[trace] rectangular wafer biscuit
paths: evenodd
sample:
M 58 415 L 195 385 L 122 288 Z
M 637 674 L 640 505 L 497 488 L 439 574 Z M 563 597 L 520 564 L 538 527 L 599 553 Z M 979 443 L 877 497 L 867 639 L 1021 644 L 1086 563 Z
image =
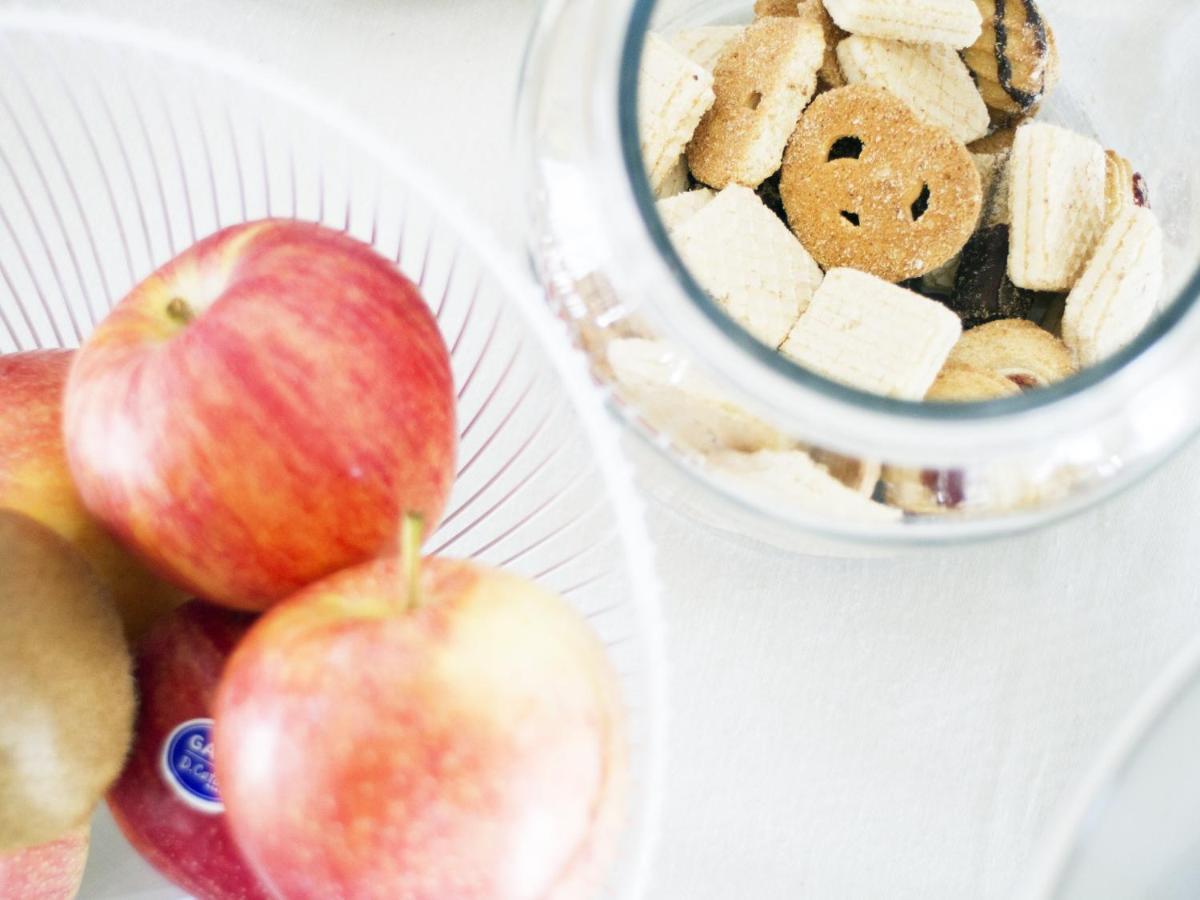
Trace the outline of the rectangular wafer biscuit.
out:
M 1033 122 L 1022 126 L 1017 132 L 1009 163 L 1009 199 L 1012 223 L 1009 274 L 1013 283 L 1019 287 L 1038 291 L 1067 291 L 1072 288 L 1091 255 L 1102 232 L 1106 213 L 1106 159 L 1104 150 L 1096 141 L 1055 126 Z
M 629 338 L 611 341 L 607 349 L 607 357 L 622 397 L 636 408 L 647 422 L 683 446 L 703 452 L 725 449 L 749 451 L 783 446 L 783 438 L 775 429 L 755 417 L 730 399 L 663 341 Z
M 1161 297 L 1164 277 L 1164 252 L 1162 231 L 1154 214 L 1148 209 L 1131 206 L 1120 212 L 1105 232 L 1091 260 L 1068 297 L 1062 325 L 1063 338 L 1081 367 L 1091 366 L 1106 359 L 1136 338 L 1152 317 Z
M 725 189 L 672 233 L 675 246 L 695 279 L 733 319 L 766 345 L 777 349 L 808 305 L 823 276 L 819 267 L 786 225 L 766 207 L 754 192 L 739 185 Z
M 660 217 L 665 228 L 670 232 L 676 229 L 709 204 L 716 196 L 716 192 L 706 188 L 702 188 L 679 194 L 669 198 L 658 201 L 656 205 Z
M 702 183 L 720 189 L 736 183 L 755 188 L 781 168 L 783 153 L 801 115 L 816 90 L 817 74 L 824 60 L 825 38 L 820 24 L 808 18 L 770 18 L 758 20 L 728 46 L 718 62 L 714 74 L 715 102 L 704 116 L 688 148 L 688 161 L 692 174 Z
M 745 32 L 745 26 L 709 26 L 683 30 L 672 35 L 669 40 L 674 47 L 694 62 L 710 71 L 714 69 L 723 52 L 731 42 Z
M 716 478 L 735 490 L 776 507 L 790 507 L 798 511 L 845 521 L 872 523 L 898 521 L 903 515 L 900 510 L 876 502 L 840 482 L 806 453 L 800 450 L 764 451 L 754 453 L 725 452 L 708 456 L 709 470 Z
M 923 399 L 961 335 L 961 319 L 943 305 L 865 273 L 849 269 L 831 269 L 827 274 L 805 314 L 800 318 L 780 350 L 795 361 L 835 381 L 882 396 L 915 401 Z
M 889 90 L 907 103 L 923 121 L 946 129 L 965 144 L 986 136 L 990 128 L 990 115 L 969 71 L 959 54 L 947 44 L 914 44 L 853 34 L 838 45 L 837 52 L 841 70 L 849 83 L 866 83 Z
M 982 15 L 973 0 L 825 0 L 825 6 L 836 24 L 844 30 L 853 34 L 919 43 L 942 43 L 959 50 L 971 46 L 982 33 Z
M 673 186 L 672 175 L 677 176 L 679 161 L 701 120 L 714 101 L 713 76 L 707 70 L 693 62 L 657 34 L 648 33 L 642 61 L 638 102 L 638 116 L 642 153 L 652 189 L 656 196 L 662 196 L 664 189 Z

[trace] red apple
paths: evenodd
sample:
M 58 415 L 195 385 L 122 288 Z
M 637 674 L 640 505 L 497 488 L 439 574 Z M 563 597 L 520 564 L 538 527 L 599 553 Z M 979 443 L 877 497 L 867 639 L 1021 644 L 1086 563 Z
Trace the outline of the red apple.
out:
M 461 562 L 429 559 L 411 588 L 394 558 L 347 570 L 309 588 L 261 618 L 232 657 L 216 695 L 216 759 L 228 816 L 238 845 L 267 885 L 288 899 L 342 897 L 420 900 L 505 900 L 588 896 L 609 857 L 624 810 L 627 758 L 618 686 L 602 647 L 579 617 L 557 597 L 520 578 Z
M 118 545 L 84 507 L 69 473 L 62 434 L 62 401 L 73 352 L 56 350 L 0 355 L 0 507 L 21 512 L 56 532 L 81 552 L 109 587 L 129 638 L 138 638 L 153 621 L 183 600 L 184 593 L 158 579 Z
M 88 854 L 90 829 L 85 823 L 56 840 L 40 845 L 0 854 L 0 897 L 10 900 L 71 900 L 77 895 L 82 879 Z
M 142 642 L 136 655 L 136 676 L 141 700 L 133 747 L 124 772 L 107 796 L 109 807 L 117 824 L 135 849 L 163 875 L 189 893 L 207 900 L 257 900 L 271 897 L 245 863 L 231 838 L 212 771 L 212 699 L 222 670 L 230 653 L 253 622 L 253 617 L 193 600 L 159 623 Z
M 394 549 L 402 516 L 410 511 L 437 521 L 452 483 L 456 442 L 453 383 L 448 354 L 434 319 L 415 286 L 389 261 L 347 235 L 317 225 L 268 219 L 227 228 L 193 246 L 133 290 L 101 324 L 79 353 L 67 389 L 65 422 L 70 466 L 87 507 L 122 539 L 199 596 L 243 609 L 263 609 L 321 577 Z

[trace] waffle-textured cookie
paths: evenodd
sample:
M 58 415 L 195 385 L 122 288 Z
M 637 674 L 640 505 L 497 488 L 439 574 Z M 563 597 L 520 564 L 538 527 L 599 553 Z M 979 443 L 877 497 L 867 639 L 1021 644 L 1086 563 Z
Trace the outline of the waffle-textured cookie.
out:
M 865 83 L 889 90 L 909 105 L 924 122 L 944 128 L 965 144 L 986 136 L 991 126 L 988 110 L 963 60 L 953 48 L 944 44 L 914 44 L 885 39 L 854 35 L 842 41 L 836 50 L 842 73 L 850 84 Z
M 777 430 L 752 415 L 729 398 L 663 341 L 637 338 L 612 340 L 607 347 L 608 362 L 617 382 L 619 396 L 637 409 L 646 422 L 683 446 L 701 452 L 730 449 L 750 452 L 783 447 L 786 443 Z
M 1132 207 L 1122 211 L 1105 232 L 1090 262 L 1068 297 L 1062 325 L 1064 340 L 1081 367 L 1091 366 L 1104 360 L 1135 339 L 1152 317 L 1161 297 L 1164 277 L 1163 235 L 1156 217 L 1148 208 Z
M 916 43 L 944 43 L 958 50 L 970 46 L 979 38 L 982 28 L 982 17 L 972 0 L 823 0 L 836 25 L 850 33 Z
M 652 189 L 657 197 L 667 196 L 680 190 L 680 159 L 701 120 L 714 101 L 713 76 L 707 70 L 693 62 L 657 34 L 648 33 L 641 66 L 638 105 L 638 117 L 642 154 Z
M 716 192 L 706 188 L 702 188 L 679 194 L 669 198 L 658 201 L 656 205 L 660 218 L 668 232 L 673 231 L 706 206 L 716 197 Z
M 768 209 L 751 189 L 732 185 L 681 224 L 672 234 L 674 244 L 695 279 L 733 319 L 764 344 L 777 349 L 808 305 L 823 276 L 820 269 L 786 226 Z
M 798 511 L 840 520 L 868 523 L 897 522 L 902 516 L 901 511 L 873 501 L 835 478 L 801 449 L 752 453 L 724 453 L 711 455 L 708 459 L 709 470 L 716 478 L 738 492 L 776 507 L 792 508 Z
M 686 159 L 686 155 L 681 155 L 677 161 L 662 178 L 660 183 L 655 191 L 655 196 L 660 199 L 667 199 L 685 192 L 689 189 L 691 181 Z
M 709 26 L 683 30 L 670 36 L 670 43 L 678 50 L 694 62 L 710 71 L 714 69 L 722 54 L 732 41 L 741 36 L 745 30 L 745 26 Z
M 700 123 L 688 148 L 688 161 L 692 174 L 704 184 L 720 189 L 735 183 L 755 188 L 779 169 L 784 150 L 798 119 L 816 90 L 816 77 L 824 59 L 824 35 L 819 24 L 806 18 L 761 18 L 725 49 L 714 72 L 715 102 Z
M 1009 267 L 1010 278 L 1018 287 L 1042 291 L 1067 291 L 1074 285 L 1100 237 L 1106 213 L 1106 158 L 1103 148 L 1093 140 L 1055 126 L 1033 122 L 1019 128 L 1010 159 L 1010 201 L 1012 222 Z
M 804 114 L 785 155 L 780 191 L 792 230 L 823 268 L 853 267 L 894 283 L 919 277 L 940 267 L 961 250 L 978 222 L 982 204 L 980 175 L 966 147 L 946 130 L 921 122 L 907 105 L 888 90 L 858 83 L 820 95 Z
M 910 400 L 922 400 L 963 332 L 958 317 L 939 303 L 850 268 L 829 271 L 806 312 L 795 325 L 780 351 L 826 378 L 882 396 Z

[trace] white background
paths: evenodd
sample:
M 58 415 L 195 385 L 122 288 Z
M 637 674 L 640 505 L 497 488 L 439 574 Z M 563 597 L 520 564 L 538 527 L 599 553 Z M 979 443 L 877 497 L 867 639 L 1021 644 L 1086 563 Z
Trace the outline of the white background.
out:
M 1055 529 L 1012 542 L 891 561 L 831 561 L 795 558 L 700 530 L 663 509 L 653 509 L 651 525 L 660 553 L 672 664 L 673 715 L 664 826 L 652 898 L 990 898 L 1010 895 L 1060 808 L 1133 702 L 1200 625 L 1200 553 L 1195 531 L 1200 493 L 1200 452 L 1195 448 L 1148 483 L 1105 508 Z M 127 19 L 225 47 L 279 69 L 361 117 L 459 195 L 517 254 L 523 226 L 511 200 L 510 124 L 520 56 L 536 3 L 525 0 L 56 0 L 44 3 Z

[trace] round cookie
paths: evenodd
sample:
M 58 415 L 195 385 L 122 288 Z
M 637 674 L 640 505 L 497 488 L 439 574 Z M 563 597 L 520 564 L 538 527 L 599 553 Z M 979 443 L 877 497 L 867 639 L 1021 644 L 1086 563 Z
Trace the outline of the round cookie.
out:
M 857 83 L 819 96 L 804 114 L 784 157 L 780 191 L 792 230 L 823 269 L 850 267 L 895 283 L 917 277 L 939 268 L 961 250 L 978 223 L 982 204 L 981 178 L 968 150 L 946 130 L 922 123 L 903 102 L 886 90 Z

